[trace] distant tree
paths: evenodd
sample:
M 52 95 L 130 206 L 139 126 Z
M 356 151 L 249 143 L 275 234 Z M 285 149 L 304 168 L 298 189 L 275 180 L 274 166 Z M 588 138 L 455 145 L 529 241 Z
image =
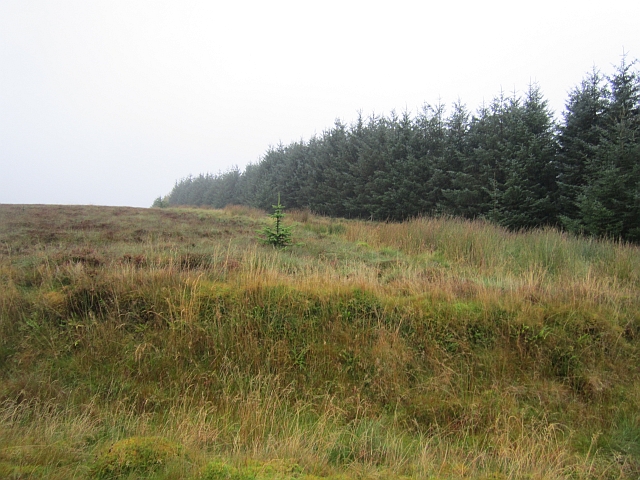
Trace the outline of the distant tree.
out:
M 152 205 L 152 208 L 165 208 L 169 206 L 169 204 L 167 200 L 161 196 L 158 196 L 154 201 Z
M 358 145 L 354 140 L 353 135 L 342 121 L 336 120 L 332 129 L 324 133 L 315 155 L 317 161 L 316 172 L 320 177 L 318 184 L 321 190 L 316 198 L 317 212 L 328 215 L 348 217 L 357 215 L 353 212 L 358 210 L 358 204 L 354 206 L 353 199 L 356 195 L 355 191 L 358 183 L 357 176 L 353 166 L 357 162 L 358 150 Z M 360 119 L 358 129 L 364 128 Z
M 423 198 L 417 203 L 420 214 L 430 214 L 443 210 L 443 203 L 446 199 L 441 192 L 448 187 L 450 165 L 445 155 L 446 148 L 447 128 L 445 116 L 445 106 L 441 103 L 433 105 L 425 105 L 416 118 L 416 127 L 419 140 L 414 149 L 417 162 L 412 166 L 418 178 L 424 185 L 416 190 Z
M 522 103 L 513 99 L 508 105 L 505 142 L 508 146 L 504 151 L 509 155 L 502 159 L 506 162 L 504 187 L 501 191 L 499 214 L 500 223 L 511 228 L 531 228 L 543 225 L 556 225 L 557 218 L 556 198 L 557 194 L 555 157 L 557 153 L 556 128 L 552 114 L 538 87 L 531 85 Z
M 238 185 L 241 174 L 238 167 L 236 166 L 225 172 L 221 172 L 216 175 L 212 175 L 207 178 L 209 184 L 204 187 L 203 204 L 209 205 L 215 208 L 222 208 L 228 205 L 239 203 Z
M 462 103 L 458 102 L 453 105 L 453 110 L 446 122 L 447 124 L 444 155 L 447 168 L 446 172 L 447 180 L 442 187 L 442 194 L 441 209 L 451 215 L 474 218 L 480 214 L 478 207 L 482 202 L 482 187 L 480 182 L 478 164 L 471 155 L 471 115 Z
M 385 152 L 386 166 L 384 170 L 379 170 L 376 179 L 376 183 L 381 194 L 378 208 L 373 212 L 374 218 L 400 220 L 423 213 L 430 212 L 433 207 L 427 194 L 428 183 L 432 173 L 430 166 L 426 161 L 426 144 L 421 137 L 421 132 L 416 121 L 411 118 L 409 112 L 404 112 L 401 116 L 389 119 L 388 124 L 389 130 L 387 148 Z
M 469 131 L 469 152 L 463 171 L 471 181 L 466 187 L 459 183 L 461 176 L 456 184 L 457 195 L 464 194 L 464 206 L 467 216 L 489 218 L 500 222 L 501 195 L 505 185 L 507 161 L 510 155 L 506 150 L 507 121 L 508 101 L 503 93 L 494 98 L 489 106 L 483 105 L 471 119 Z
M 477 213 L 510 228 L 531 228 L 556 222 L 556 210 L 554 205 L 555 185 L 554 157 L 556 152 L 555 127 L 552 115 L 537 86 L 531 85 L 524 99 L 514 95 L 508 98 L 503 95 L 496 97 L 489 106 L 481 109 L 471 122 L 470 137 L 471 148 L 466 169 L 475 174 L 474 188 L 466 196 L 477 201 Z
M 346 140 L 341 157 L 341 161 L 348 169 L 343 176 L 344 184 L 349 194 L 343 196 L 343 203 L 348 216 L 370 218 L 378 218 L 381 208 L 382 196 L 388 187 L 387 177 L 390 164 L 389 151 L 389 143 L 391 139 L 391 126 L 385 117 L 373 115 L 368 118 L 367 123 L 363 123 L 361 117 L 357 124 L 347 131 Z
M 603 131 L 593 157 L 586 163 L 585 170 L 586 181 L 577 198 L 577 204 L 580 213 L 579 225 L 585 232 L 594 235 L 601 235 L 635 241 L 640 241 L 640 81 L 638 73 L 634 68 L 636 62 L 627 62 L 624 57 L 613 76 L 608 78 L 611 92 L 604 118 Z
M 572 231 L 579 231 L 581 227 L 581 215 L 578 199 L 589 182 L 588 167 L 589 162 L 593 161 L 604 134 L 610 92 L 600 72 L 594 68 L 590 74 L 576 87 L 570 92 L 563 118 L 563 122 L 559 128 L 559 153 L 557 158 L 558 170 L 558 205 L 560 212 L 560 222 L 568 229 Z

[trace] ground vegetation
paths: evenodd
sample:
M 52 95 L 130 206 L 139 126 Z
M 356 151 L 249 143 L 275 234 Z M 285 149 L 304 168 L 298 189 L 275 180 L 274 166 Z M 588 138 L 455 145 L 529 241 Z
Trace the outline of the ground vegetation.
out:
M 296 243 L 283 250 L 264 245 L 254 233 L 272 222 L 264 211 L 241 205 L 220 209 L 0 205 L 0 478 L 309 479 L 429 478 L 434 479 L 636 479 L 640 477 L 640 250 L 634 245 L 571 235 L 549 228 L 515 232 L 487 221 L 422 217 L 399 223 L 336 219 L 312 214 L 307 210 L 291 211 L 283 221 L 296 229 Z M 467 147 L 447 139 L 447 149 Z

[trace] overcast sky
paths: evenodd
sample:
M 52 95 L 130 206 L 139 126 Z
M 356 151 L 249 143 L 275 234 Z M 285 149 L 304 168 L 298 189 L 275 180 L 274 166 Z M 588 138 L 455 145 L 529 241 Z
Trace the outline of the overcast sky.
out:
M 167 194 L 177 180 L 188 175 L 218 171 L 258 161 L 270 145 L 306 139 L 331 127 L 337 117 L 350 124 L 362 110 L 362 114 L 415 111 L 426 102 L 450 104 L 460 98 L 472 111 L 502 91 L 523 92 L 531 82 L 537 82 L 553 110 L 560 114 L 568 93 L 594 65 L 609 74 L 620 61 L 623 48 L 631 58 L 640 58 L 640 0 L 514 2 L 510 1 L 268 1 L 0 0 L 0 203 L 41 203 L 149 206 L 157 196 Z

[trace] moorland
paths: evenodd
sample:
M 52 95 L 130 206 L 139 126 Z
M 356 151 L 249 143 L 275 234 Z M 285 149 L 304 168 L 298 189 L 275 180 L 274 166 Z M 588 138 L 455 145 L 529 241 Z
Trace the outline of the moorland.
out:
M 293 228 L 293 245 L 279 250 L 260 241 L 257 232 L 271 223 L 265 212 L 247 207 L 146 209 L 84 206 L 0 205 L 0 478 L 315 479 L 422 478 L 443 479 L 515 479 L 640 478 L 640 248 L 624 243 L 570 235 L 550 228 L 516 232 L 482 221 L 422 217 L 399 223 L 333 219 L 302 211 L 288 211 L 284 222 Z

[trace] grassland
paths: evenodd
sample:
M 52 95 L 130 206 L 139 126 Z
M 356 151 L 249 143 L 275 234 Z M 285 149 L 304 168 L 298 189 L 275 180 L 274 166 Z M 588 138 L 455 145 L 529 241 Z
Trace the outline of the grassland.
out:
M 640 479 L 640 249 L 634 246 L 568 236 L 552 230 L 510 233 L 488 223 L 424 218 L 398 224 L 329 219 L 295 211 L 286 220 L 294 229 L 294 246 L 279 251 L 261 243 L 255 233 L 269 222 L 266 213 L 236 206 L 222 210 L 0 205 L 0 478 L 315 479 L 421 478 L 444 479 Z

